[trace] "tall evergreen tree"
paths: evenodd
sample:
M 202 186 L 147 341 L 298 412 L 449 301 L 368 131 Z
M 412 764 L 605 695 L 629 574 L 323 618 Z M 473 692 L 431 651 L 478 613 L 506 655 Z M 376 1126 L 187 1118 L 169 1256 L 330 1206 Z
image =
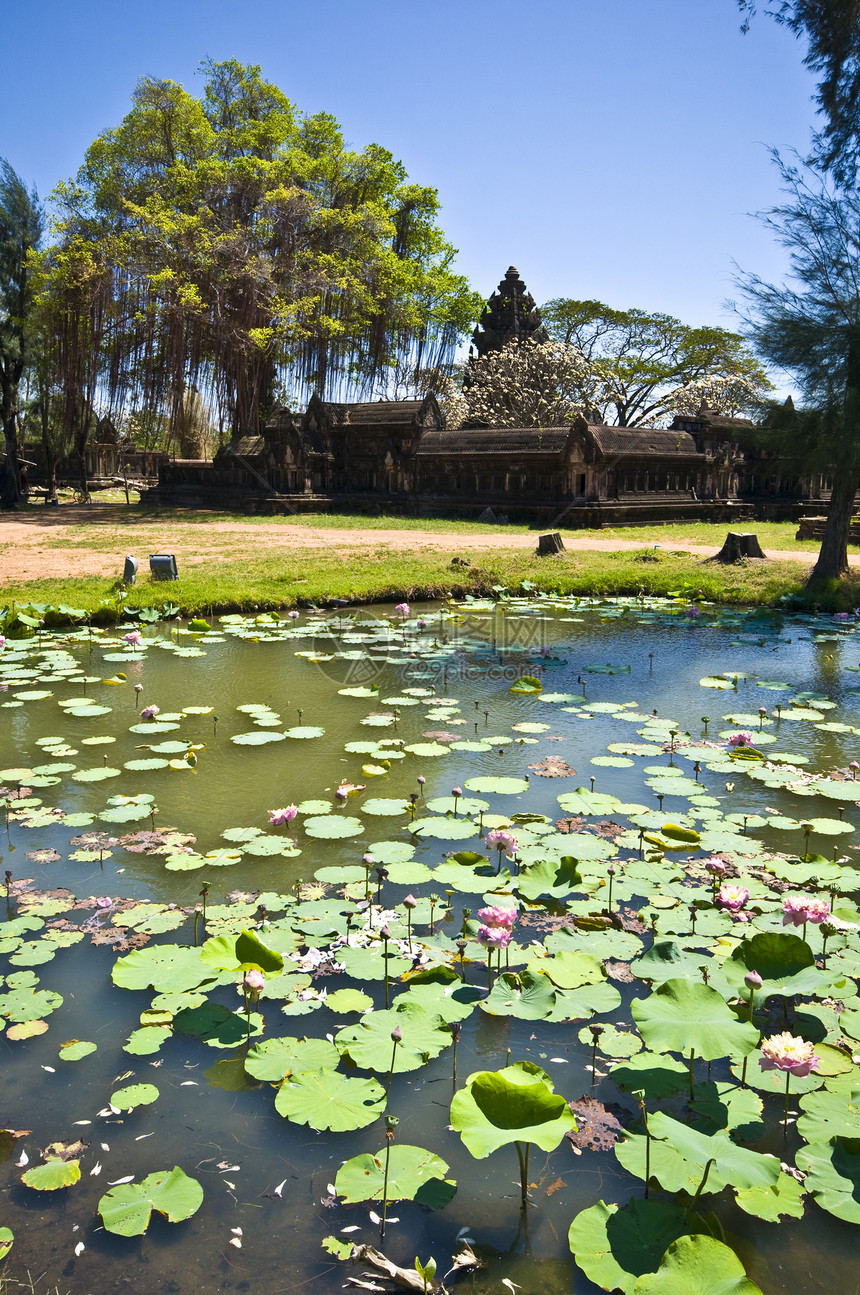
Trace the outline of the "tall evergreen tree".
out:
M 13 506 L 20 497 L 19 430 L 22 413 L 22 383 L 29 360 L 33 298 L 33 269 L 31 255 L 39 246 L 43 230 L 43 216 L 35 189 L 31 192 L 6 160 L 0 160 L 0 413 L 5 445 L 5 470 L 0 488 L 0 501 L 5 506 Z
M 786 423 L 780 452 L 792 451 L 810 466 L 819 467 L 826 461 L 833 471 L 833 486 L 821 550 L 811 577 L 812 582 L 840 577 L 847 569 L 847 543 L 855 496 L 860 486 L 860 194 L 854 186 L 842 190 L 832 185 L 820 170 L 800 163 L 790 164 L 773 151 L 788 201 L 765 214 L 762 219 L 788 253 L 790 282 L 776 287 L 751 274 L 740 281 L 749 306 L 749 335 L 764 357 L 795 377 L 807 407 Z
M 837 181 L 844 184 L 855 179 L 860 159 L 860 0 L 764 0 L 763 11 L 799 37 L 807 37 L 808 47 L 804 62 L 818 77 L 816 102 L 825 122 L 814 140 L 814 158 L 823 169 L 832 172 Z M 744 30 L 757 9 L 757 0 L 738 0 L 739 7 L 745 15 Z

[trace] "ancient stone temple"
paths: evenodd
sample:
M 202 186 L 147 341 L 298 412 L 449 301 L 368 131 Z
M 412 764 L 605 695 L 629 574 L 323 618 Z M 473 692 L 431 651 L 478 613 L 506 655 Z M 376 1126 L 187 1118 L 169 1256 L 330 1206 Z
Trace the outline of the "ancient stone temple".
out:
M 500 350 L 511 341 L 548 340 L 548 335 L 543 326 L 539 310 L 515 266 L 510 266 L 502 280 L 485 305 L 473 335 L 470 356 L 478 359 L 493 351 Z
M 474 426 L 446 429 L 435 396 L 430 392 L 421 399 L 346 403 L 327 401 L 315 393 L 302 414 L 279 406 L 259 434 L 241 436 L 218 452 L 213 461 L 175 459 L 161 466 L 158 487 L 146 493 L 147 501 L 250 511 L 315 511 L 338 506 L 368 512 L 480 514 L 489 507 L 497 514 L 582 527 L 705 517 L 723 520 L 758 506 L 773 515 L 830 487 L 822 478 L 798 481 L 781 471 L 778 459 L 758 444 L 752 421 L 720 415 L 703 404 L 694 416 L 677 416 L 669 428 L 603 426 L 594 414 L 560 427 L 499 428 Z M 540 313 L 513 265 L 486 304 L 473 336 L 471 363 L 511 342 L 547 338 Z

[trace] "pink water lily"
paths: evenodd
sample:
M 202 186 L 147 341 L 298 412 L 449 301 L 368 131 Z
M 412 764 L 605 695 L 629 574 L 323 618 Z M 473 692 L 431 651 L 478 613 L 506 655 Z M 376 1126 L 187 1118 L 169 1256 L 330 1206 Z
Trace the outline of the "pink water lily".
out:
M 155 718 L 160 712 L 160 708 L 156 705 L 149 705 L 141 710 L 140 715 L 141 719 L 146 719 Z
M 728 739 L 729 746 L 736 747 L 752 746 L 753 742 L 752 733 L 745 731 L 739 731 L 730 735 Z
M 252 993 L 260 994 L 265 984 L 265 976 L 263 972 L 255 968 L 251 968 L 246 972 L 243 983 L 246 989 Z
M 720 886 L 717 898 L 718 906 L 733 913 L 738 913 L 744 908 L 750 897 L 750 892 L 745 886 L 729 883 L 725 883 Z
M 143 642 L 143 635 L 138 631 L 134 631 L 123 636 L 123 641 L 132 646 L 141 646 Z
M 298 619 L 300 614 L 297 610 L 291 610 L 288 614 L 288 618 L 292 620 Z
M 270 811 L 269 824 L 277 826 L 293 821 L 296 817 L 298 812 L 297 806 L 291 805 L 286 807 Z
M 488 848 L 498 849 L 500 853 L 504 852 L 508 857 L 512 857 L 518 851 L 518 840 L 512 833 L 503 829 L 494 829 L 486 834 L 485 842 Z
M 804 926 L 808 923 L 817 924 L 827 921 L 830 916 L 830 905 L 828 900 L 811 896 L 786 896 L 783 901 L 783 925 Z
M 759 1063 L 762 1070 L 772 1070 L 777 1069 L 804 1078 L 820 1068 L 820 1060 L 815 1053 L 813 1044 L 787 1032 L 783 1032 L 762 1041 Z
M 410 614 L 410 607 L 408 603 L 405 602 L 395 605 L 395 613 L 396 613 L 406 619 Z
M 512 907 L 497 907 L 486 907 L 479 910 L 477 915 L 480 921 L 485 927 L 512 930 L 517 918 L 517 909 Z
M 477 938 L 480 943 L 489 949 L 500 949 L 505 948 L 509 945 L 512 938 L 511 932 L 503 927 L 490 927 L 481 925 L 477 934 Z

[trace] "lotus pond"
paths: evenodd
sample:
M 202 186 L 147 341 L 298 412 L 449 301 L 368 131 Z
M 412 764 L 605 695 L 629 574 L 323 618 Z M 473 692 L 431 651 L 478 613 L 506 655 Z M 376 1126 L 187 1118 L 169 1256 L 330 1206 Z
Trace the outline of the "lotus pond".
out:
M 853 619 L 731 611 L 679 599 L 579 600 L 539 596 L 427 606 L 331 611 L 43 632 L 33 608 L 0 650 L 0 876 L 0 1009 L 3 1073 L 0 1279 L 76 1291 L 337 1291 L 351 1280 L 380 1291 L 411 1280 L 413 1289 L 695 1295 L 853 1291 L 860 1204 L 860 1006 L 856 854 L 860 639 Z

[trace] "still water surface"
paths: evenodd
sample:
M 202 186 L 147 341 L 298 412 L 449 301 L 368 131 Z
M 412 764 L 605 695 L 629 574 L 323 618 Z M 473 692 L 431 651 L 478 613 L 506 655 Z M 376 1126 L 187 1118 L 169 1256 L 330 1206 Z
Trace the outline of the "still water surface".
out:
M 150 793 L 157 803 L 157 826 L 194 834 L 198 853 L 230 848 L 221 833 L 237 828 L 267 828 L 271 809 L 312 799 L 330 802 L 341 782 L 368 783 L 368 796 L 408 800 L 423 775 L 425 801 L 477 777 L 522 776 L 545 757 L 560 757 L 578 772 L 567 780 L 532 776 L 526 793 L 487 797 L 492 813 L 561 816 L 556 796 L 582 785 L 652 807 L 645 766 L 670 765 L 670 754 L 637 756 L 617 767 L 591 763 L 614 743 L 647 741 L 606 702 L 674 721 L 679 735 L 718 735 L 732 711 L 753 712 L 807 690 L 836 703 L 823 717 L 847 732 L 800 720 L 776 724 L 778 750 L 803 756 L 814 773 L 844 768 L 859 750 L 858 637 L 827 619 L 669 614 L 663 609 L 522 602 L 503 612 L 479 605 L 456 624 L 435 606 L 415 609 L 405 630 L 392 621 L 391 607 L 301 619 L 285 630 L 265 626 L 194 637 L 165 625 L 144 628 L 147 652 L 125 651 L 116 632 L 66 644 L 69 653 L 93 679 L 124 672 L 125 685 L 86 684 L 85 693 L 112 710 L 97 717 L 64 714 L 57 701 L 81 695 L 82 683 L 29 662 L 36 677 L 12 683 L 0 715 L 0 766 L 31 769 L 52 761 L 37 740 L 52 736 L 76 753 L 65 758 L 79 770 L 105 764 L 122 772 L 103 782 L 26 780 L 44 803 L 70 813 L 100 813 L 110 796 Z M 153 994 L 118 990 L 109 980 L 116 953 L 86 942 L 60 950 L 53 962 L 34 968 L 41 986 L 65 996 L 46 1034 L 17 1043 L 2 1039 L 2 1124 L 31 1131 L 3 1163 L 0 1218 L 17 1236 L 6 1270 L 75 1292 L 280 1292 L 341 1290 L 348 1271 L 319 1248 L 326 1235 L 377 1243 L 366 1205 L 336 1205 L 327 1192 L 343 1159 L 382 1146 L 381 1122 L 349 1134 L 321 1134 L 279 1118 L 269 1088 L 248 1080 L 237 1056 L 175 1034 L 154 1062 L 121 1050 Z M 385 1252 L 404 1266 L 433 1253 L 441 1276 L 463 1230 L 491 1263 L 460 1286 L 478 1292 L 498 1290 L 504 1277 L 528 1292 L 598 1291 L 573 1264 L 566 1242 L 571 1218 L 600 1198 L 623 1202 L 643 1189 L 607 1152 L 532 1152 L 533 1209 L 520 1227 L 516 1155 L 511 1147 L 476 1162 L 446 1125 L 453 1086 L 450 1049 L 420 1070 L 394 1077 L 389 1103 L 400 1119 L 397 1141 L 429 1147 L 448 1162 L 459 1189 L 452 1203 L 434 1215 L 406 1201 L 392 1206 Z M 151 824 L 11 827 L 1 865 L 45 888 L 194 907 L 204 878 L 213 905 L 233 891 L 286 893 L 321 868 L 354 866 L 376 842 L 415 840 L 415 860 L 433 867 L 450 851 L 480 848 L 480 842 L 412 839 L 408 813 L 362 819 L 362 832 L 348 841 L 310 839 L 296 820 L 297 858 L 244 856 L 232 866 L 173 873 L 162 858 L 115 848 L 103 862 L 70 860 L 70 838 L 82 831 L 135 832 Z M 746 1269 L 767 1295 L 855 1291 L 853 1228 L 808 1203 L 804 1220 L 765 1225 L 721 1200 L 722 1224 L 745 1242 Z M 545 1065 L 567 1099 L 590 1095 L 633 1108 L 607 1077 L 591 1086 L 591 1051 L 576 1039 L 582 1024 L 518 1021 L 475 1012 L 464 1024 L 457 1060 L 458 1078 L 524 1057 Z M 108 1182 L 175 1164 L 202 1181 L 205 1204 L 192 1219 L 174 1227 L 157 1218 L 141 1239 L 119 1239 L 99 1228 L 95 1207 Z M 793 817 L 834 813 L 834 806 L 706 768 L 699 780 L 725 811 Z M 15 1157 L 75 1135 L 89 1141 L 80 1184 L 65 1192 L 37 1194 L 22 1185 Z M 367 777 L 361 767 L 383 755 L 345 751 L 347 742 L 432 742 L 439 731 L 488 749 L 452 749 L 437 759 L 409 753 L 380 777 Z M 269 706 L 284 728 L 319 726 L 324 735 L 257 746 L 236 745 L 231 738 L 256 729 L 246 705 Z M 130 1071 L 161 1089 L 154 1105 L 98 1120 L 116 1077 Z M 129 771 L 123 765 L 151 754 L 141 748 L 174 739 L 198 745 L 196 769 Z M 267 1034 L 327 1034 L 347 1023 L 324 1006 L 296 1021 L 264 1003 Z M 131 732 L 137 705 L 156 704 L 162 713 L 212 707 L 157 736 Z M 509 691 L 521 674 L 540 675 L 545 693 L 576 696 L 572 709 Z M 75 1065 L 57 1060 L 61 1041 L 93 1039 L 99 1050 Z M 442 928 L 456 939 L 464 906 L 478 907 L 480 896 L 454 895 Z M 800 851 L 803 838 L 765 828 L 754 833 L 768 848 Z M 701 688 L 703 676 L 741 674 L 736 692 Z M 386 882 L 386 904 L 435 890 Z M 361 723 L 371 712 L 398 713 L 397 721 L 380 728 Z M 785 1154 L 776 1127 L 756 1149 Z M 26 852 L 54 848 L 60 860 L 36 864 Z M 378 687 L 376 698 L 343 696 L 340 688 Z M 155 939 L 191 943 L 191 919 L 180 931 Z M 684 813 L 686 800 L 666 798 L 667 819 Z M 762 678 L 789 685 L 782 694 L 755 687 Z M 52 694 L 15 705 L 19 691 Z M 202 655 L 177 656 L 174 646 L 196 646 Z M 362 986 L 382 1006 L 382 985 Z M 481 985 L 484 969 L 474 963 L 469 979 Z M 361 818 L 361 796 L 343 811 Z M 219 1001 L 235 1006 L 234 990 L 223 989 Z M 103 746 L 84 742 L 99 735 L 116 739 Z M 857 806 L 848 804 L 844 820 L 856 823 Z M 852 836 L 837 841 L 850 860 Z M 441 716 L 432 698 L 451 699 Z M 619 673 L 587 671 L 610 663 Z M 812 845 L 830 855 L 831 839 Z M 241 1227 L 241 1250 L 229 1243 Z

